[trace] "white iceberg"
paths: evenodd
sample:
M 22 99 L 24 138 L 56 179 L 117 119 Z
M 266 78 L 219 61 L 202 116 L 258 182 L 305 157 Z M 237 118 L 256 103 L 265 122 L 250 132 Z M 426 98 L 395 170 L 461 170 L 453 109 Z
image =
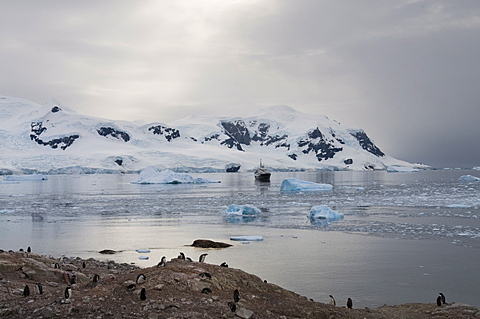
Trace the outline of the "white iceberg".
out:
M 259 216 L 261 212 L 257 207 L 248 205 L 240 205 L 233 204 L 227 207 L 225 212 L 226 216 L 228 222 L 234 223 L 247 222 L 255 220 Z
M 40 174 L 28 174 L 26 175 L 9 175 L 5 176 L 4 181 L 31 181 L 48 180 L 48 178 L 46 175 Z
M 386 170 L 388 171 L 386 172 L 419 172 L 420 170 L 416 168 L 410 167 L 401 166 L 395 165 L 391 165 L 393 166 L 388 166 Z
M 319 205 L 317 206 L 313 206 L 307 216 L 310 220 L 312 224 L 317 224 L 328 225 L 331 221 L 340 220 L 344 218 L 344 214 L 338 212 L 333 210 L 327 206 L 325 205 Z
M 261 236 L 233 236 L 229 238 L 231 239 L 229 240 L 236 241 L 263 241 L 263 237 Z
M 306 181 L 300 180 L 293 178 L 284 179 L 281 185 L 280 191 L 285 192 L 303 192 L 308 191 L 306 192 L 315 191 L 331 191 L 334 187 L 330 184 L 322 184 Z
M 475 176 L 469 175 L 464 175 L 459 178 L 459 181 L 471 182 L 480 181 L 480 178 Z
M 141 253 L 150 253 L 150 250 L 148 249 L 137 249 L 136 252 Z
M 177 173 L 167 169 L 160 172 L 156 167 L 150 166 L 140 172 L 139 176 L 137 180 L 132 182 L 138 184 L 189 184 L 212 183 L 218 183 L 221 182 L 217 180 L 213 180 L 202 178 L 194 178 L 190 175 L 185 173 Z

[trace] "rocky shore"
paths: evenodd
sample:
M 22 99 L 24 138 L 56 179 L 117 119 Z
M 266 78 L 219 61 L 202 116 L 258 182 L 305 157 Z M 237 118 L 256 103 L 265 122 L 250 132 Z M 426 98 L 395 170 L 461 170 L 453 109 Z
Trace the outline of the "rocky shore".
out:
M 166 262 L 164 266 L 156 266 L 143 269 L 129 264 L 119 264 L 112 261 L 104 262 L 93 259 L 67 258 L 58 259 L 27 252 L 0 251 L 0 318 L 216 318 L 376 318 L 416 318 L 480 318 L 480 312 L 477 308 L 467 305 L 455 303 L 438 306 L 434 304 L 410 304 L 387 306 L 371 309 L 353 309 L 316 302 L 275 285 L 267 282 L 256 276 L 234 268 L 174 258 Z M 238 300 L 235 296 L 234 290 L 238 291 Z

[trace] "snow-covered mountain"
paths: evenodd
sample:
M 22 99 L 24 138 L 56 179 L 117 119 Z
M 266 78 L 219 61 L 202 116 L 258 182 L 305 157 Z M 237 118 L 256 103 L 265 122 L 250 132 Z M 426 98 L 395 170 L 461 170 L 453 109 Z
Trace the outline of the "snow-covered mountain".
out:
M 114 172 L 138 171 L 150 165 L 161 169 L 168 168 L 180 171 L 223 171 L 228 163 L 240 163 L 242 171 L 254 169 L 261 159 L 266 166 L 276 170 L 352 170 L 385 169 L 389 166 L 413 167 L 415 165 L 389 157 L 378 148 L 363 130 L 347 128 L 325 117 L 301 113 L 286 106 L 275 106 L 263 109 L 248 118 L 231 118 L 195 115 L 168 124 L 160 123 L 140 124 L 136 122 L 116 121 L 79 114 L 53 99 L 42 106 L 24 99 L 0 96 L 0 172 L 44 173 L 48 174 L 63 173 Z

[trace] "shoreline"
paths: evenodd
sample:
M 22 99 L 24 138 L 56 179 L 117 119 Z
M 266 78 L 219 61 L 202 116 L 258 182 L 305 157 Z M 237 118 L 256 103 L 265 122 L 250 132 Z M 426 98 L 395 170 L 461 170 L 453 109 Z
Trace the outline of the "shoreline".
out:
M 52 258 L 32 253 L 10 251 L 0 253 L 0 318 L 58 318 L 62 317 L 81 318 L 140 318 L 332 318 L 439 318 L 443 317 L 468 318 L 480 317 L 479 309 L 471 306 L 457 303 L 447 304 L 440 306 L 433 304 L 408 304 L 360 309 L 355 309 L 355 299 L 353 303 L 353 309 L 348 309 L 337 299 L 337 306 L 314 301 L 271 283 L 266 282 L 257 276 L 232 267 L 223 267 L 205 262 L 190 262 L 174 258 L 168 261 L 164 267 L 155 266 L 143 268 L 124 263 L 107 262 L 94 259 L 68 258 Z M 139 283 L 135 282 L 140 272 L 146 276 L 146 281 Z M 233 293 L 236 288 L 240 293 L 240 301 L 234 302 Z M 67 286 L 71 286 L 72 297 L 66 298 L 64 292 Z M 37 282 L 44 286 L 42 295 L 35 288 Z M 29 285 L 30 294 L 24 297 L 25 285 Z M 141 301 L 142 287 L 146 292 L 146 299 Z M 236 310 L 232 312 L 229 302 L 236 303 Z M 93 282 L 94 275 L 99 275 L 100 280 Z M 133 284 L 134 288 L 127 288 Z

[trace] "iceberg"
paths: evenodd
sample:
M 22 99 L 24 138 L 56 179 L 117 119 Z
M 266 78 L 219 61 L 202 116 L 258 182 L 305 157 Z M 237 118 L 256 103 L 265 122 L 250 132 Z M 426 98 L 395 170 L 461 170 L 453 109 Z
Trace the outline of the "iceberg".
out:
M 464 175 L 459 178 L 459 181 L 470 182 L 480 181 L 480 178 L 475 176 L 469 175 Z
M 316 206 L 313 206 L 307 216 L 310 220 L 312 224 L 328 225 L 331 221 L 340 220 L 344 218 L 344 214 L 338 212 L 333 210 L 327 206 L 325 205 L 320 205 Z
M 40 174 L 29 174 L 27 175 L 9 175 L 5 176 L 4 181 L 31 181 L 48 180 L 48 178 L 46 175 Z
M 330 184 L 322 184 L 306 181 L 299 180 L 294 178 L 288 178 L 284 179 L 281 185 L 280 191 L 285 192 L 303 192 L 308 191 L 306 192 L 315 191 L 331 191 L 334 187 Z
M 410 167 L 401 166 L 395 165 L 391 165 L 386 168 L 387 172 L 419 172 L 420 170 L 416 168 Z
M 231 239 L 229 240 L 236 241 L 263 241 L 263 237 L 261 236 L 233 236 L 229 238 Z
M 212 180 L 204 178 L 194 178 L 190 175 L 185 173 L 177 173 L 167 169 L 160 172 L 156 167 L 150 166 L 140 172 L 138 179 L 131 183 L 138 184 L 189 184 L 212 183 L 221 183 L 217 180 Z
M 235 223 L 245 222 L 249 222 L 254 220 L 260 215 L 261 211 L 256 207 L 248 205 L 240 205 L 232 204 L 227 208 L 225 212 L 226 216 L 228 222 Z

